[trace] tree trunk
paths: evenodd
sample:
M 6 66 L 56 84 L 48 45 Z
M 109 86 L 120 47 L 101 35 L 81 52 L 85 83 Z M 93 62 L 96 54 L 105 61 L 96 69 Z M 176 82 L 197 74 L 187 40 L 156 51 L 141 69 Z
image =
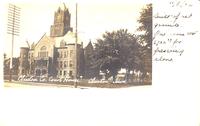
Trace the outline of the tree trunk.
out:
M 113 82 L 117 81 L 116 80 L 116 75 L 115 74 L 111 75 L 113 76 Z
M 129 77 L 130 71 L 129 69 L 126 69 L 125 81 L 128 82 L 129 81 Z

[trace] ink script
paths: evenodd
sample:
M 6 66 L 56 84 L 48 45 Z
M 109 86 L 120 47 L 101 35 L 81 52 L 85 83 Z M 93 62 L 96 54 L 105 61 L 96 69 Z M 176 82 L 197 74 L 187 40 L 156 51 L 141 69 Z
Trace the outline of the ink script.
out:
M 189 26 L 193 25 L 192 23 L 194 15 L 193 12 L 193 3 L 184 1 L 180 1 L 176 0 L 175 1 L 171 1 L 166 3 L 165 5 L 160 5 L 166 7 L 163 7 L 162 11 L 158 11 L 155 9 L 153 17 L 153 31 L 154 29 L 153 36 L 153 51 L 152 53 L 153 57 L 153 61 L 167 61 L 172 62 L 176 60 L 180 57 L 183 56 L 186 50 L 185 43 L 187 43 L 191 38 L 195 36 L 199 33 L 198 29 L 192 28 Z

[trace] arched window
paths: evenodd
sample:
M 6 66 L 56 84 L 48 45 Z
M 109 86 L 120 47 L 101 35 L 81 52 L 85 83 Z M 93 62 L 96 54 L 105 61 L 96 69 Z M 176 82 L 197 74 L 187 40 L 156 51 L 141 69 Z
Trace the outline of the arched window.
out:
M 40 49 L 40 52 L 38 53 L 38 57 L 48 57 L 48 53 L 47 48 L 46 46 L 42 46 Z
M 46 51 L 47 47 L 46 49 L 46 46 L 43 46 L 39 49 L 42 51 Z

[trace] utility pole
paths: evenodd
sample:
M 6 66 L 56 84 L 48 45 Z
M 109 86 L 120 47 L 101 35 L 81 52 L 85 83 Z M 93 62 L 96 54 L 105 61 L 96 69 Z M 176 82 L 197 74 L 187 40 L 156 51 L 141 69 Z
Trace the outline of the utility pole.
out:
M 8 13 L 8 20 L 7 29 L 7 33 L 12 35 L 11 53 L 10 66 L 9 73 L 10 75 L 9 80 L 11 83 L 12 79 L 12 73 L 13 63 L 12 65 L 13 59 L 13 50 L 14 42 L 14 38 L 15 34 L 17 36 L 19 36 L 20 22 L 20 8 L 12 4 L 9 4 Z
M 77 27 L 77 8 L 78 6 L 76 2 L 76 27 L 75 40 L 75 78 L 74 87 L 77 88 L 77 82 L 78 84 L 77 79 L 77 69 L 78 65 L 77 62 L 78 58 L 77 51 L 77 44 L 78 40 Z

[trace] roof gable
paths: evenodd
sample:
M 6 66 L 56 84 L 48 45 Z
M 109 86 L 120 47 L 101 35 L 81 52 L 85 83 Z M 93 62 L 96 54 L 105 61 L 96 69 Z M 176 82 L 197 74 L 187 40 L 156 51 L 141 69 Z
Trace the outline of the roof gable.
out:
M 40 44 L 44 45 L 42 44 L 47 44 L 48 46 L 48 44 L 52 45 L 53 44 L 54 46 L 54 39 L 46 35 L 46 32 L 37 43 L 35 46 L 36 49 Z

